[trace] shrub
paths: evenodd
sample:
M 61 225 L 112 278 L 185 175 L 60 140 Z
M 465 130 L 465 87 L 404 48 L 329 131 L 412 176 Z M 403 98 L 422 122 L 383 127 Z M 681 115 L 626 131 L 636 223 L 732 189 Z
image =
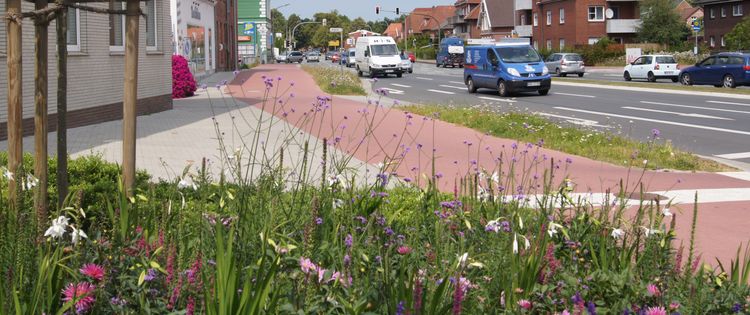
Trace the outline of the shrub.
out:
M 172 77 L 173 81 L 172 88 L 173 89 L 172 96 L 176 99 L 192 96 L 197 88 L 195 80 L 188 66 L 187 60 L 183 57 L 178 55 L 172 55 Z

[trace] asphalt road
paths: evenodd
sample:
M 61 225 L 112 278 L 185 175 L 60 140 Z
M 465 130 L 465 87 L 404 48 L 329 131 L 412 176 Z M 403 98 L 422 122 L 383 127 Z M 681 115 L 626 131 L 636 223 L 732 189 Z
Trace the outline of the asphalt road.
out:
M 678 148 L 706 156 L 724 159 L 745 170 L 750 169 L 750 98 L 731 98 L 708 95 L 692 95 L 646 92 L 635 88 L 626 90 L 553 84 L 549 95 L 543 96 L 534 93 L 522 94 L 507 98 L 498 97 L 495 91 L 481 89 L 475 94 L 468 93 L 462 79 L 463 69 L 438 68 L 433 65 L 417 63 L 413 74 L 406 74 L 401 79 L 394 76 L 379 78 L 372 89 L 381 88 L 387 89 L 391 98 L 414 103 L 465 106 L 485 105 L 498 110 L 518 110 L 539 113 L 552 119 L 600 130 L 607 130 L 639 140 L 647 140 L 651 135 L 652 129 L 660 129 L 662 139 L 668 139 Z M 603 74 L 597 73 L 583 78 L 595 79 Z M 331 66 L 330 62 L 320 64 Z

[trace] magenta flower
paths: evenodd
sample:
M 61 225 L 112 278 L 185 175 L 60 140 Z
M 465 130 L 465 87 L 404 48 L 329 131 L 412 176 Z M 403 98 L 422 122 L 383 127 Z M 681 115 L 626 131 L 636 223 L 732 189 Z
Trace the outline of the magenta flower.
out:
M 103 267 L 96 264 L 90 263 L 91 264 L 86 264 L 79 270 L 82 274 L 95 280 L 99 281 L 103 280 L 103 279 L 105 275 L 105 271 Z
M 63 296 L 62 300 L 64 303 L 73 302 L 76 309 L 76 313 L 84 313 L 88 311 L 95 302 L 94 292 L 95 288 L 93 284 L 86 282 L 77 283 L 77 284 L 69 283 L 68 285 L 62 292 Z
M 525 310 L 530 310 L 532 307 L 532 303 L 528 300 L 522 299 L 517 302 L 520 308 L 524 309 Z
M 667 315 L 667 311 L 662 307 L 660 306 L 658 307 L 650 307 L 645 309 L 645 315 Z
M 647 287 L 647 291 L 650 296 L 654 296 L 657 297 L 661 296 L 661 294 L 660 290 L 657 286 L 653 284 L 649 284 Z
M 399 246 L 397 250 L 398 254 L 402 255 L 406 255 L 410 253 L 411 253 L 412 249 L 407 246 Z
M 308 274 L 313 270 L 317 269 L 317 266 L 313 263 L 309 259 L 304 257 L 300 257 L 300 265 L 302 272 Z

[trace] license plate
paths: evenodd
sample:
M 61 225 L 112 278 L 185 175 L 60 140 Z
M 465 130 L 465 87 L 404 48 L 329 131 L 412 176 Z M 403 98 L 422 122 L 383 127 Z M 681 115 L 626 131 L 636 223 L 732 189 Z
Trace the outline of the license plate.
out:
M 663 73 L 667 74 L 671 74 L 674 72 L 672 71 L 666 71 Z
M 395 71 L 393 70 L 387 70 L 384 72 L 389 73 L 391 73 Z
M 540 86 L 541 82 L 529 82 L 528 81 L 527 86 L 531 87 Z

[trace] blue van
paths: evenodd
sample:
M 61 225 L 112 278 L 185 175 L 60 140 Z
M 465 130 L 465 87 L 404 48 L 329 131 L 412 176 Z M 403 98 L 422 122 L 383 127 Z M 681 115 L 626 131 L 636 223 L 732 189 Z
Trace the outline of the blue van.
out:
M 528 44 L 511 43 L 491 45 L 470 46 L 466 49 L 464 65 L 464 81 L 470 93 L 474 93 L 479 88 L 496 89 L 500 96 L 507 96 L 516 92 L 537 92 L 541 95 L 547 95 L 551 87 L 551 78 L 549 71 L 538 52 Z
M 462 39 L 454 37 L 449 37 L 441 40 L 436 58 L 436 66 L 438 67 L 443 66 L 444 68 L 448 66 L 454 67 L 458 66 L 463 68 L 464 52 L 464 43 Z

